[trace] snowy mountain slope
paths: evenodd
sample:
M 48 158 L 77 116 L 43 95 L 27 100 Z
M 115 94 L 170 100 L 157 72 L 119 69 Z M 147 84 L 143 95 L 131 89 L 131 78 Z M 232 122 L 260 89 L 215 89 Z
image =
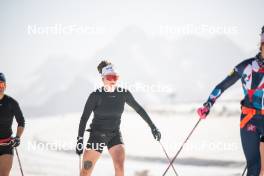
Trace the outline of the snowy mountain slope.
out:
M 36 80 L 28 87 L 33 88 L 30 94 L 25 97 L 26 90 L 18 92 L 19 97 L 23 97 L 27 109 L 44 112 L 53 113 L 68 112 L 80 110 L 89 94 L 91 90 L 93 90 L 101 84 L 100 77 L 97 72 L 96 67 L 100 61 L 104 59 L 112 61 L 116 66 L 120 74 L 120 81 L 121 85 L 131 85 L 140 87 L 145 86 L 159 86 L 166 90 L 161 92 L 153 91 L 145 91 L 141 89 L 131 90 L 140 102 L 147 106 L 162 104 L 168 104 L 178 102 L 205 100 L 212 89 L 217 83 L 224 79 L 234 66 L 249 56 L 244 52 L 233 42 L 225 36 L 217 36 L 213 38 L 207 39 L 195 36 L 185 36 L 174 41 L 169 41 L 162 38 L 155 38 L 146 34 L 139 28 L 133 26 L 125 29 L 117 35 L 115 39 L 107 46 L 97 51 L 94 56 L 82 62 L 70 62 L 62 60 L 53 59 L 48 61 L 42 65 L 39 71 L 36 71 Z M 242 96 L 242 92 L 238 85 L 227 92 L 223 99 L 238 99 Z M 64 103 L 70 100 L 76 103 Z M 36 98 L 40 98 L 36 104 Z

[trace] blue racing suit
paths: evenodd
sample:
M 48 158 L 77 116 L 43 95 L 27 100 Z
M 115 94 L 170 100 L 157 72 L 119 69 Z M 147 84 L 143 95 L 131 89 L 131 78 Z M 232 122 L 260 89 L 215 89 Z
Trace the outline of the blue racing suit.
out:
M 243 149 L 247 162 L 248 173 L 247 176 L 259 176 L 260 170 L 260 152 L 259 150 L 260 142 L 263 141 L 264 135 L 264 115 L 262 112 L 264 112 L 264 60 L 260 53 L 252 58 L 245 60 L 237 65 L 227 77 L 219 84 L 215 88 L 210 95 L 205 105 L 210 109 L 218 98 L 221 96 L 224 91 L 230 87 L 240 79 L 242 83 L 243 93 L 244 91 L 244 97 L 241 103 L 242 107 L 252 110 L 255 112 L 249 120 L 247 120 L 245 124 L 241 126 L 240 132 Z M 241 119 L 241 123 L 246 116 L 242 110 Z M 261 113 L 255 113 L 259 112 Z

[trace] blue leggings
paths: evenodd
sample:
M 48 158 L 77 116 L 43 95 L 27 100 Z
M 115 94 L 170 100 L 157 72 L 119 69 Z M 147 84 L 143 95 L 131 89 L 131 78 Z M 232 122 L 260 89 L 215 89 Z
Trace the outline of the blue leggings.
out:
M 242 146 L 247 162 L 247 176 L 259 176 L 260 172 L 261 161 L 260 158 L 260 152 L 259 148 L 260 144 L 260 138 L 264 133 L 264 116 L 259 115 L 255 115 L 246 125 L 243 129 L 240 130 Z M 244 118 L 244 115 L 242 115 L 241 118 Z

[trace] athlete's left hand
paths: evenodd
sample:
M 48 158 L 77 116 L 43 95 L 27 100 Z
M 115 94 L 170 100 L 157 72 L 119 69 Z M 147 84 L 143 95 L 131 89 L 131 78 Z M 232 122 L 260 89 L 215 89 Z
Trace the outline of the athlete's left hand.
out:
M 152 127 L 151 130 L 155 140 L 160 141 L 161 139 L 161 133 L 160 132 L 156 127 Z
M 10 145 L 13 147 L 18 147 L 20 144 L 20 137 L 16 136 L 17 137 L 14 137 L 11 141 Z
M 210 112 L 210 104 L 208 103 L 204 103 L 203 107 L 197 109 L 197 112 L 201 120 L 202 119 L 206 119 L 207 115 L 208 116 Z

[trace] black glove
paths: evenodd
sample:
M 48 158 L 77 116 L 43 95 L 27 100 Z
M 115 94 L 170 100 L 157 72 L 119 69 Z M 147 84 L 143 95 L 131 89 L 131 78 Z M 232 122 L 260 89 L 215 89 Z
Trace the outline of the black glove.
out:
M 76 154 L 81 155 L 83 152 L 83 147 L 84 149 L 83 144 L 83 137 L 77 137 L 76 153 Z
M 20 137 L 17 136 L 13 138 L 12 139 L 10 143 L 11 147 L 18 147 L 20 144 Z
M 151 129 L 153 136 L 155 140 L 160 141 L 161 139 L 161 134 L 159 130 L 154 126 L 152 127 L 151 128 Z
M 207 102 L 202 105 L 206 108 L 207 108 L 208 111 L 206 112 L 206 116 L 210 113 L 211 105 L 211 103 Z

